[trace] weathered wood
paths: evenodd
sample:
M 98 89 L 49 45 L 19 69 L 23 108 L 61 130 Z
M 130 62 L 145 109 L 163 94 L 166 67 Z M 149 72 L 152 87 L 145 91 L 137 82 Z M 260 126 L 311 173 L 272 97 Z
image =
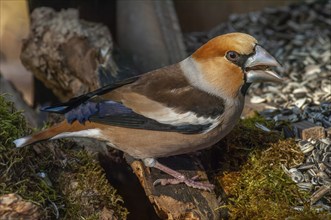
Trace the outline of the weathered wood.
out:
M 41 208 L 35 204 L 29 201 L 22 199 L 19 195 L 15 194 L 7 194 L 0 196 L 0 215 L 1 219 L 37 219 L 35 220 L 41 219 L 42 213 Z
M 316 124 L 306 120 L 302 120 L 304 121 L 297 122 L 292 124 L 291 126 L 292 126 L 296 137 L 301 139 L 306 140 L 310 138 L 318 139 L 321 138 L 325 138 L 326 133 L 324 128 L 320 126 L 316 126 Z
M 325 138 L 325 128 L 321 126 L 314 126 L 314 127 L 306 129 L 303 130 L 302 134 L 302 138 L 303 140 L 307 140 L 311 138 L 312 139 L 320 139 Z
M 183 184 L 162 186 L 160 185 L 154 186 L 153 184 L 155 180 L 163 178 L 172 178 L 167 174 L 165 174 L 158 170 L 145 167 L 141 161 L 131 160 L 129 162 L 132 168 L 142 185 L 148 198 L 153 205 L 159 217 L 163 219 L 173 219 L 178 220 L 183 219 L 216 220 L 220 219 L 220 214 L 217 209 L 219 206 L 214 192 L 209 192 L 191 188 Z M 159 161 L 164 164 L 180 172 L 188 177 L 192 177 L 198 175 L 200 176 L 201 181 L 208 182 L 207 176 L 200 162 L 195 156 L 183 155 L 181 156 L 176 156 L 168 158 L 160 158 Z
M 111 36 L 108 28 L 103 25 L 97 23 L 87 22 L 79 19 L 78 11 L 74 9 L 63 10 L 59 12 L 55 12 L 52 8 L 36 8 L 31 15 L 31 30 L 28 38 L 24 40 L 22 49 L 21 58 L 23 65 L 28 69 L 51 90 L 61 101 L 65 101 L 73 97 L 96 89 L 120 77 L 118 74 L 121 70 L 116 64 L 113 59 L 113 45 Z M 135 72 L 128 72 L 129 76 Z

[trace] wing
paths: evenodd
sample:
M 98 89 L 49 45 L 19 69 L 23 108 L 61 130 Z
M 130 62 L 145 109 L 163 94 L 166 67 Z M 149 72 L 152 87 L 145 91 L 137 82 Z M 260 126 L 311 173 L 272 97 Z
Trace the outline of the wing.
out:
M 84 103 L 91 99 L 104 94 L 122 86 L 133 82 L 140 78 L 138 77 L 140 76 L 135 76 L 119 82 L 117 82 L 113 84 L 107 85 L 101 88 L 96 90 L 77 97 L 71 99 L 67 102 L 52 106 L 46 107 L 40 109 L 41 111 L 55 113 L 60 114 L 64 114 Z
M 215 126 L 219 121 L 219 117 L 223 114 L 224 108 L 224 102 L 218 98 L 203 92 L 191 86 L 181 72 L 175 66 L 171 66 L 142 75 L 138 79 L 130 80 L 114 85 L 107 86 L 95 91 L 71 100 L 65 104 L 43 109 L 45 111 L 65 114 L 66 119 L 70 122 L 77 120 L 83 123 L 87 120 L 108 125 L 140 129 L 177 132 L 190 134 L 203 132 Z
M 96 103 L 97 102 L 88 101 L 69 111 L 65 115 L 66 120 L 70 123 L 74 122 L 76 120 L 83 124 L 87 120 L 99 123 L 115 126 L 125 127 L 129 128 L 142 129 L 164 131 L 185 133 L 190 134 L 199 133 L 209 128 L 211 124 L 189 124 L 189 123 L 178 125 L 174 125 L 165 123 L 161 123 L 153 119 L 144 116 L 135 112 L 131 109 L 127 107 L 120 103 L 112 101 L 104 101 Z M 56 109 L 61 109 L 61 106 L 57 106 Z M 53 109 L 50 106 L 49 109 Z
M 180 125 L 175 125 L 168 123 L 161 123 L 151 118 L 149 118 L 135 112 L 131 109 L 123 105 L 123 104 L 112 101 L 106 101 L 98 103 L 98 112 L 90 116 L 89 120 L 94 122 L 116 126 L 131 128 L 152 130 L 163 131 L 177 132 L 184 133 L 199 133 L 203 131 L 208 128 L 211 124 L 195 124 L 197 125 L 187 123 Z

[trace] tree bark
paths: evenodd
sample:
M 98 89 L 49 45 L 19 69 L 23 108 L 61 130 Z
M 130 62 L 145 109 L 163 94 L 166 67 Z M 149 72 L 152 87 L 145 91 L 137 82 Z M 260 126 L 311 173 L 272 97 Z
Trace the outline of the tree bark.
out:
M 165 178 L 170 178 L 172 177 L 153 168 L 151 169 L 146 167 L 141 161 L 133 160 L 127 160 L 135 173 L 144 189 L 147 196 L 154 207 L 159 217 L 163 219 L 174 219 L 179 220 L 183 219 L 188 220 L 188 219 L 211 220 L 216 220 L 220 219 L 220 214 L 217 210 L 219 204 L 216 198 L 215 192 L 209 192 L 191 188 L 186 186 L 185 184 L 172 185 L 160 186 L 162 185 L 154 186 L 153 184 L 155 180 Z M 159 159 L 160 162 L 174 169 L 189 178 L 198 175 L 200 180 L 204 182 L 208 182 L 208 177 L 201 163 L 198 158 L 192 155 L 182 155 Z
M 35 9 L 31 15 L 31 30 L 28 38 L 24 40 L 22 49 L 21 58 L 23 65 L 34 74 L 36 78 L 43 82 L 47 88 L 51 89 L 56 96 L 62 101 L 66 101 L 71 98 L 91 91 L 122 77 L 127 77 L 137 74 L 131 69 L 124 67 L 124 70 L 119 68 L 114 61 L 114 49 L 112 39 L 108 28 L 101 24 L 84 21 L 79 19 L 78 11 L 74 9 L 63 10 L 57 13 L 53 9 L 44 7 Z

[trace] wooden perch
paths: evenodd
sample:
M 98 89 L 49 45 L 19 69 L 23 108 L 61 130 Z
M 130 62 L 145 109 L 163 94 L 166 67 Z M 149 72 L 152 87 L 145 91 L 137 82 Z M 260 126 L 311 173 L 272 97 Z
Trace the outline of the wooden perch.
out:
M 194 220 L 192 219 L 207 220 L 216 220 L 220 219 L 220 213 L 216 210 L 219 206 L 214 192 L 209 192 L 190 188 L 183 184 L 162 186 L 161 185 L 153 186 L 154 180 L 165 178 L 171 178 L 169 175 L 165 174 L 158 170 L 145 167 L 141 161 L 133 160 L 132 161 L 128 161 L 144 189 L 147 196 L 154 207 L 159 217 L 163 219 L 172 219 L 177 220 L 186 219 Z M 168 166 L 180 172 L 188 177 L 192 177 L 198 175 L 200 176 L 201 181 L 208 181 L 207 176 L 199 160 L 193 156 L 184 155 L 182 156 L 177 156 L 166 158 L 160 158 L 159 161 Z

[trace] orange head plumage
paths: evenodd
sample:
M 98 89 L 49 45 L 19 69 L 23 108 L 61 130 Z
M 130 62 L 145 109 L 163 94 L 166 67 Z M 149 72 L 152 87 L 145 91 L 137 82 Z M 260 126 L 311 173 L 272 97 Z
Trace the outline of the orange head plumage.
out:
M 189 59 L 192 59 L 206 84 L 207 90 L 219 96 L 233 98 L 237 97 L 241 90 L 245 94 L 247 85 L 257 81 L 279 81 L 280 77 L 274 73 L 267 70 L 270 66 L 275 66 L 279 65 L 277 61 L 257 43 L 257 40 L 253 37 L 247 34 L 241 33 L 231 33 L 216 37 L 212 39 L 198 49 Z

